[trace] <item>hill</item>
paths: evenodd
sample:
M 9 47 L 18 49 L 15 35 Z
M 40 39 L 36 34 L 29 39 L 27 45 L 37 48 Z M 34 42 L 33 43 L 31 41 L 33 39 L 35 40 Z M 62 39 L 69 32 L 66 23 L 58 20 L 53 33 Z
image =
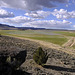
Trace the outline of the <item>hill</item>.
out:
M 73 30 L 61 29 L 51 29 L 41 28 L 29 27 L 18 27 L 12 26 L 5 24 L 0 24 L 0 30 L 30 30 L 28 29 L 33 30 L 47 30 L 60 31 L 75 31 Z
M 40 28 L 28 27 L 17 27 L 4 24 L 0 24 L 0 30 L 18 30 L 16 29 L 21 30 L 29 30 L 27 29 L 36 30 L 44 30 L 46 28 Z
M 0 30 L 16 30 L 17 28 L 13 26 L 11 26 L 4 24 L 0 24 Z
M 45 28 L 40 28 L 28 27 L 16 27 L 20 30 L 29 30 L 27 29 L 36 30 L 45 30 Z
M 6 52 L 10 53 L 10 56 L 16 55 L 16 53 L 20 52 L 18 51 L 22 51 L 26 50 L 27 52 L 26 61 L 20 66 L 20 70 L 21 69 L 26 72 L 30 73 L 32 75 L 75 75 L 75 56 L 74 56 L 71 54 L 69 54 L 60 50 L 50 48 L 46 46 L 44 46 L 44 45 L 37 42 L 36 42 L 29 40 L 22 39 L 11 37 L 5 36 L 1 36 L 0 39 L 0 45 L 1 43 L 0 47 L 0 51 L 3 52 L 8 51 Z M 33 55 L 35 51 L 36 51 L 38 47 L 42 47 L 44 51 L 46 51 L 49 55 L 49 57 L 47 63 L 46 62 L 45 67 L 42 67 L 36 64 L 33 59 Z M 12 70 L 8 69 L 5 68 L 4 72 L 8 71 L 8 72 Z M 16 75 L 21 75 L 19 74 L 24 75 L 28 75 L 26 74 L 21 74 L 23 73 L 17 74 L 16 72 Z M 0 75 L 2 75 L 1 73 Z M 14 73 L 13 75 L 15 75 Z

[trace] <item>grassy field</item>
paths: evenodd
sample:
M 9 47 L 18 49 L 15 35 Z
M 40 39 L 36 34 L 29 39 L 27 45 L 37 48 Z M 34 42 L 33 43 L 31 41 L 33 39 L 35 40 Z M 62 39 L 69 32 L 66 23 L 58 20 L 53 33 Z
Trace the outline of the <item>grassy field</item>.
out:
M 75 37 L 75 32 L 69 31 L 54 31 L 54 33 L 56 33 L 66 36 Z
M 2 35 L 6 35 L 18 37 L 28 38 L 32 39 L 45 41 L 49 42 L 60 45 L 65 44 L 63 43 L 67 42 L 68 39 L 65 37 L 64 36 L 63 34 L 66 34 L 67 37 L 67 33 L 69 32 L 64 32 L 58 31 L 60 32 L 56 32 L 49 30 L 27 30 L 23 31 L 19 30 L 0 30 L 0 34 Z M 70 35 L 69 33 L 68 35 Z

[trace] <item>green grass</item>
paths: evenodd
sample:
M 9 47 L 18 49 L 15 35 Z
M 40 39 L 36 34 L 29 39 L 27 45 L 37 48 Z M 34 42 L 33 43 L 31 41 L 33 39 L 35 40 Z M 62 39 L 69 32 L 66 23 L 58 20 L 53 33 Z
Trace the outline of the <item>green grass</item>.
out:
M 69 31 L 54 31 L 54 33 L 57 33 L 62 35 L 67 36 L 75 37 L 75 32 Z
M 75 49 L 75 43 L 72 47 Z
M 67 42 L 67 39 L 66 38 L 62 38 L 53 36 L 54 37 L 27 37 L 29 38 L 39 40 L 50 42 L 56 44 L 61 45 L 65 43 L 63 42 Z
M 47 35 L 52 32 L 51 31 L 45 30 L 27 30 L 23 31 L 17 30 L 0 30 L 0 34 L 5 35 L 13 36 L 18 37 L 28 38 L 32 39 L 45 41 L 49 42 L 60 45 L 65 44 L 63 43 L 67 42 L 67 38 L 63 37 L 65 36 L 59 35 Z M 45 34 L 44 35 L 44 33 L 45 33 Z M 46 35 L 46 33 L 47 33 L 47 34 Z

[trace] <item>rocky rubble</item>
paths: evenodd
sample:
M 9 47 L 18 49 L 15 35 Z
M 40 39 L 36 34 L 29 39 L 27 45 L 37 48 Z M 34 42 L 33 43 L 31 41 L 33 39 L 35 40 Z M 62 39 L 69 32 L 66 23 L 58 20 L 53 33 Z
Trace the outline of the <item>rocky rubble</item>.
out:
M 21 70 L 29 73 L 33 75 L 75 75 L 75 56 L 68 54 L 59 50 L 57 50 L 45 47 L 42 45 L 41 45 L 38 43 L 32 41 L 20 39 L 9 37 L 5 36 L 1 36 L 3 37 L 0 37 L 0 51 L 6 51 L 8 52 L 10 56 L 16 55 L 17 52 L 17 54 L 21 51 L 22 51 L 26 50 L 27 52 L 26 60 L 25 62 L 21 62 L 23 63 L 19 65 L 21 65 L 20 68 L 21 69 L 23 69 Z M 42 67 L 36 64 L 33 59 L 33 55 L 35 51 L 35 49 L 36 51 L 38 47 L 42 46 L 40 47 L 42 47 L 44 51 L 46 51 L 49 55 L 48 61 L 47 62 L 45 66 L 46 67 Z
M 26 53 L 27 55 L 26 51 L 27 50 L 23 51 L 18 51 L 20 52 L 15 51 L 15 55 L 13 51 L 12 54 L 8 51 L 0 51 L 0 75 L 17 75 L 15 74 L 24 75 L 29 75 L 31 74 L 27 73 L 26 72 L 19 69 L 22 63 L 23 64 L 25 62 L 26 58 Z

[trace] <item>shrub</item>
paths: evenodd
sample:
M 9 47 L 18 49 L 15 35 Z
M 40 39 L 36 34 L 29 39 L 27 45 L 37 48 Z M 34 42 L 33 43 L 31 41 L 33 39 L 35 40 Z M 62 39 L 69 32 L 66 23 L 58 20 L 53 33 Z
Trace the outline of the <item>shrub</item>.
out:
M 47 53 L 44 52 L 40 46 L 35 53 L 34 52 L 33 58 L 36 63 L 42 66 L 44 66 L 44 65 L 47 61 L 48 57 Z
M 0 38 L 2 36 L 0 33 Z

